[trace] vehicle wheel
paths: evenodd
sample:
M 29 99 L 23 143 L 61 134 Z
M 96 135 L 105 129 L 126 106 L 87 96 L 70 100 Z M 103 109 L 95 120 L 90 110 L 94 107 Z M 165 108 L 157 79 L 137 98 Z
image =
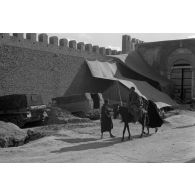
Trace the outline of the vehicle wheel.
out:
M 17 124 L 16 125 L 21 128 L 24 127 L 24 123 L 21 119 L 17 119 Z
M 18 122 L 17 119 L 13 118 L 15 119 L 11 119 L 10 122 L 18 126 Z
M 43 118 L 41 122 L 42 125 L 47 125 L 48 123 L 49 118 L 47 117 L 45 118 Z

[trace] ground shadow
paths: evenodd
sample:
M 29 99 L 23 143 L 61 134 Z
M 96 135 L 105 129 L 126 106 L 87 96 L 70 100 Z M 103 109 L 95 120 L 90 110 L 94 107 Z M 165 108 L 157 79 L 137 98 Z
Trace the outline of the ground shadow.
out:
M 149 137 L 153 135 L 155 133 L 152 133 L 148 134 L 143 134 L 142 137 L 140 135 L 136 135 L 132 136 L 134 140 L 135 139 L 140 139 Z
M 118 138 L 114 138 L 106 141 L 100 142 L 95 142 L 84 144 L 82 144 L 74 146 L 61 148 L 60 150 L 52 151 L 50 152 L 53 153 L 61 153 L 75 151 L 81 151 L 85 150 L 94 149 L 102 148 L 111 146 L 118 143 L 121 143 L 121 139 L 119 136 Z
M 42 122 L 40 121 L 36 121 L 34 122 L 30 122 L 24 125 L 22 128 L 23 129 L 37 127 L 46 125 Z
M 95 141 L 99 139 L 93 138 L 76 138 L 72 139 L 57 139 L 55 140 L 62 141 L 69 143 L 79 143 L 84 142 Z
M 195 126 L 195 124 L 191 124 L 193 125 L 189 125 L 181 126 L 173 128 L 173 129 L 186 128 Z
M 75 151 L 80 151 L 92 149 L 97 149 L 111 146 L 117 144 L 121 143 L 121 144 L 125 141 L 129 141 L 128 138 L 124 138 L 126 139 L 122 142 L 121 141 L 121 137 L 117 137 L 110 139 L 102 141 L 103 142 L 95 142 L 83 144 L 78 145 L 74 146 L 66 147 L 59 149 L 61 150 L 51 151 L 51 153 L 61 153 Z M 72 143 L 76 143 L 92 141 L 96 141 L 99 139 L 91 138 L 77 138 L 75 139 L 58 139 L 56 140 Z M 135 135 L 131 137 L 131 140 L 141 138 L 140 135 Z M 144 135 L 142 138 L 148 137 L 152 135 L 153 134 L 148 134 L 150 135 Z
M 56 134 L 52 134 L 56 137 L 69 137 L 69 136 L 65 134 L 61 134 L 57 133 Z
M 125 135 L 124 139 L 123 143 L 125 141 L 129 141 L 134 139 L 140 139 L 152 136 L 154 134 L 145 134 L 141 137 L 138 133 L 138 135 L 131 136 L 131 139 L 129 140 L 127 135 L 126 137 Z M 105 140 L 108 141 L 110 140 Z M 121 138 L 119 139 L 121 140 Z M 123 141 L 121 141 L 121 142 L 122 142 Z

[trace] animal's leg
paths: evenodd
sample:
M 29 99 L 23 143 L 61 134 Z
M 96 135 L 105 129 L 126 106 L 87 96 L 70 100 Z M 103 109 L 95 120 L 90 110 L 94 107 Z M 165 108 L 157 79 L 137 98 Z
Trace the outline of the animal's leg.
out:
M 111 130 L 109 133 L 111 138 L 112 138 L 116 137 L 111 133 Z
M 129 127 L 129 124 L 127 124 L 127 128 L 129 136 L 128 139 L 130 140 L 131 139 L 131 135 Z
M 144 131 L 144 124 L 142 124 L 142 132 L 140 136 L 141 138 L 145 132 Z
M 103 131 L 101 134 L 101 139 L 103 139 Z
M 156 134 L 158 130 L 158 129 L 156 126 L 155 131 Z
M 142 123 L 142 132 L 140 136 L 140 137 L 144 136 L 142 135 L 145 134 L 144 130 L 146 123 L 146 116 L 147 115 L 143 114 L 143 118 L 141 119 L 143 119 L 141 125 Z
M 148 133 L 149 136 L 149 127 L 147 127 Z
M 127 125 L 126 124 L 125 122 L 124 125 L 123 136 L 121 140 L 122 141 L 124 141 L 124 137 Z
M 144 115 L 144 119 L 143 123 L 144 127 L 143 128 L 147 127 L 148 133 L 149 131 L 149 130 L 147 126 L 147 117 L 145 113 Z M 142 132 L 145 134 L 146 134 L 144 131 Z

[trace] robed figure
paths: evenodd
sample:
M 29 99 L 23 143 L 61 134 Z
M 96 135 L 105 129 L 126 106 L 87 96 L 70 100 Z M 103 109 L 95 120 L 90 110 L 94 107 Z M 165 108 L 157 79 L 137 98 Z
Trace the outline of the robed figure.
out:
M 108 100 L 105 100 L 105 102 L 102 107 L 101 110 L 101 138 L 103 138 L 103 133 L 105 132 L 109 132 L 110 136 L 110 137 L 114 137 L 111 132 L 111 131 L 113 128 L 113 124 L 111 116 L 111 109 L 110 109 L 108 104 Z

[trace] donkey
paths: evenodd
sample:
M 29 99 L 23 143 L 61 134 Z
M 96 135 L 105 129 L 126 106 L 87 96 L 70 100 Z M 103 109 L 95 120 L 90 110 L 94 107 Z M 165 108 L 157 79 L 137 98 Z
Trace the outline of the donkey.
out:
M 124 136 L 127 128 L 129 136 L 128 137 L 129 141 L 131 139 L 131 135 L 129 127 L 129 123 L 134 123 L 133 116 L 128 112 L 128 108 L 123 106 L 118 106 L 118 109 L 116 113 L 115 114 L 116 117 L 119 113 L 120 114 L 122 118 L 122 122 L 124 122 L 124 127 L 123 132 L 122 141 L 124 141 Z M 139 119 L 138 117 L 138 121 L 142 126 L 142 131 L 140 137 L 141 137 L 145 134 L 144 129 L 146 126 L 148 131 L 148 135 L 149 133 L 149 128 L 148 126 L 147 128 L 148 119 L 147 110 L 145 109 L 141 109 L 141 113 Z
M 148 132 L 147 133 L 149 136 L 149 128 L 155 128 L 155 133 L 157 133 L 159 127 L 163 124 L 163 120 L 161 118 L 159 114 L 156 106 L 154 102 L 150 100 L 145 100 L 147 99 L 142 98 L 142 106 L 140 115 L 138 119 L 138 121 L 142 126 L 142 131 L 140 137 L 141 137 L 145 134 L 144 130 L 146 126 Z M 127 128 L 129 135 L 129 137 L 127 138 L 131 139 L 131 135 L 129 127 L 129 123 L 134 123 L 133 116 L 128 112 L 128 108 L 124 106 L 120 106 L 118 105 L 114 111 L 114 116 L 115 118 L 120 114 L 124 123 L 124 125 L 122 141 L 124 140 L 124 136 Z

